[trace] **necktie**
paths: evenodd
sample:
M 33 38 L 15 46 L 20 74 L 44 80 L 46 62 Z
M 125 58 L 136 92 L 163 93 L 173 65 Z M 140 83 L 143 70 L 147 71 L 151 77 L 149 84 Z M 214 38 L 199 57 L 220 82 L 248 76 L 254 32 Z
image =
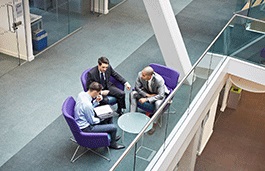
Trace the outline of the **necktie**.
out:
M 148 88 L 150 92 L 152 92 L 151 81 L 152 80 L 148 81 Z
M 101 72 L 100 76 L 100 80 L 101 84 L 103 87 L 104 89 L 106 85 L 105 84 L 104 74 Z

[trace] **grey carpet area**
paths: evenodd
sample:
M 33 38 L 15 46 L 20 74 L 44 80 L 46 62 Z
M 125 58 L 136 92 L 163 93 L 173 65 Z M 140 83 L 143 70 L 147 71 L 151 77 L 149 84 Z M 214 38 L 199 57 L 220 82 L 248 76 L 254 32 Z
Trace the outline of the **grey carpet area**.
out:
M 76 144 L 70 141 L 71 133 L 63 117 L 60 116 L 21 150 L 0 168 L 6 170 L 35 170 L 36 167 L 39 170 L 84 170 L 88 169 L 105 170 L 109 170 L 122 153 L 125 150 L 111 150 L 112 157 L 112 161 L 108 162 L 92 153 L 88 153 L 78 160 L 72 165 L 69 160 L 74 151 Z M 174 107 L 178 109 L 177 113 L 163 116 L 164 123 L 162 127 L 158 129 L 153 136 L 145 136 L 144 141 L 144 145 L 157 151 L 163 142 L 165 136 L 166 118 L 168 116 L 169 123 L 167 133 L 170 133 L 180 118 L 182 114 L 186 109 L 189 103 L 189 96 L 187 96 L 191 88 L 190 86 L 184 85 L 173 100 Z M 163 64 L 163 60 L 161 57 L 153 55 L 154 58 L 147 58 L 146 63 L 139 65 L 137 61 L 141 60 L 143 54 L 148 53 L 150 49 L 150 44 L 156 42 L 150 39 L 146 42 L 152 41 L 150 43 L 146 43 L 142 46 L 116 68 L 117 71 L 122 73 L 128 80 L 133 82 L 136 77 L 135 73 L 129 72 L 137 69 L 138 70 L 152 62 L 161 63 Z M 127 170 L 132 168 L 133 154 L 133 150 L 120 165 L 120 170 Z M 125 133 L 125 140 L 124 145 L 128 146 L 136 136 L 132 134 Z M 138 159 L 136 166 L 137 170 L 143 170 L 148 164 L 148 162 Z M 194 84 L 194 90 L 198 91 L 204 82 L 203 80 L 198 79 Z M 107 150 L 100 149 L 100 152 L 107 154 Z M 118 116 L 114 116 L 114 124 L 116 121 Z M 117 132 L 121 135 L 121 129 Z M 123 71 L 125 67 L 127 71 Z M 194 96 L 197 93 L 193 93 Z

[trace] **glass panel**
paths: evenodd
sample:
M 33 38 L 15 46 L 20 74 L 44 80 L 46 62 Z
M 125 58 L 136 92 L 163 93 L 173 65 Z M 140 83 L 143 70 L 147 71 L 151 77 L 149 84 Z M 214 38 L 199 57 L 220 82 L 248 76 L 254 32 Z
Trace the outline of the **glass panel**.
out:
M 261 0 L 255 0 L 257 1 L 252 0 L 251 6 L 249 9 L 249 7 L 242 11 L 238 12 L 238 14 L 239 14 L 247 16 L 258 19 L 265 21 L 265 12 L 264 14 L 265 6 L 265 2 Z
M 90 1 L 84 0 L 86 1 L 69 0 L 69 6 L 68 25 L 69 28 L 68 33 L 69 34 L 77 30 L 78 29 L 82 26 L 82 18 L 84 18 L 83 14 L 88 13 L 90 13 L 87 11 L 91 10 L 89 8 L 88 10 Z
M 33 37 L 36 30 L 45 30 L 47 33 L 47 45 L 49 46 L 57 42 L 71 33 L 81 27 L 81 20 L 80 20 L 83 8 L 81 3 L 83 1 L 67 0 L 30 0 L 30 12 L 32 16 L 40 18 L 37 22 L 32 23 L 32 31 Z M 34 48 L 34 54 L 38 53 L 41 50 Z
M 166 122 L 167 126 L 167 131 L 166 129 L 167 135 L 165 136 L 169 137 L 168 136 L 177 124 L 184 113 L 188 108 L 190 103 L 190 96 L 191 86 L 187 84 L 182 84 L 174 96 L 172 100 L 172 102 L 169 108 L 168 120 L 167 121 L 169 122 Z
M 115 169 L 115 171 L 133 170 L 136 170 L 132 168 L 135 168 L 135 163 L 134 163 L 136 156 L 134 155 L 136 152 L 137 147 L 135 146 L 133 146 L 125 157 L 121 162 Z
M 108 9 L 111 10 L 118 6 L 119 5 L 126 1 L 127 0 L 109 0 Z
M 224 40 L 223 42 L 227 47 L 227 55 L 233 57 L 253 63 L 257 64 L 261 64 L 263 59 L 262 58 L 260 54 L 262 49 L 264 48 L 265 42 L 265 23 L 244 18 L 240 17 L 236 17 L 232 22 L 226 29 L 224 33 L 226 33 L 226 43 Z

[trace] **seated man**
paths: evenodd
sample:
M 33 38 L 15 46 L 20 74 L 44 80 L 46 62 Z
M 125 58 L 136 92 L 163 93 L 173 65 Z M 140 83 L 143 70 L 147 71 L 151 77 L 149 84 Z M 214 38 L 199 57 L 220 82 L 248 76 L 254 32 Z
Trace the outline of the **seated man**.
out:
M 94 67 L 88 72 L 87 77 L 88 82 L 87 83 L 87 88 L 93 81 L 100 83 L 103 87 L 102 96 L 103 94 L 103 99 L 101 103 L 102 104 L 106 104 L 108 103 L 108 99 L 106 96 L 108 95 L 113 96 L 117 98 L 117 102 L 118 108 L 116 112 L 120 115 L 124 112 L 121 110 L 126 108 L 125 103 L 125 91 L 121 90 L 114 85 L 109 81 L 111 76 L 118 80 L 119 81 L 123 84 L 124 84 L 127 90 L 130 90 L 131 87 L 129 83 L 120 75 L 109 65 L 109 60 L 105 57 L 100 57 L 98 60 L 98 65 Z
M 111 137 L 110 148 L 117 149 L 119 149 L 126 148 L 122 145 L 120 145 L 115 142 L 120 139 L 120 135 L 116 137 L 117 127 L 112 123 L 112 119 L 109 119 L 105 121 L 100 121 L 100 119 L 95 116 L 94 110 L 93 110 L 95 106 L 97 106 L 102 99 L 102 97 L 100 94 L 102 89 L 102 85 L 96 82 L 92 82 L 89 87 L 88 91 L 79 93 L 76 101 L 75 110 L 75 119 L 78 125 L 82 131 L 87 132 L 105 132 L 109 133 Z
M 135 91 L 130 92 L 130 110 L 131 112 L 135 112 L 137 108 L 137 101 L 138 101 L 143 104 L 143 103 L 147 102 L 148 103 L 153 103 L 155 106 L 155 112 L 159 107 L 162 103 L 169 91 L 165 85 L 164 79 L 158 74 L 154 72 L 153 68 L 149 66 L 147 66 L 140 72 L 139 72 L 135 85 Z M 147 133 L 152 134 L 153 134 L 155 130 L 156 124 L 157 126 L 157 121 L 154 121 L 153 128 Z

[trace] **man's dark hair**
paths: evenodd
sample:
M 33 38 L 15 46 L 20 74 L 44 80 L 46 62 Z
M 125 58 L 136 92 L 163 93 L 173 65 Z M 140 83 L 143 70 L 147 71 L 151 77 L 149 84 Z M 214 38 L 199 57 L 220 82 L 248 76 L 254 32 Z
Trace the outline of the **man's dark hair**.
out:
M 108 58 L 104 57 L 100 57 L 99 59 L 98 57 L 98 63 L 101 67 L 102 63 L 109 64 L 109 62 Z
M 89 91 L 97 91 L 98 92 L 102 90 L 102 85 L 97 82 L 92 82 L 89 86 Z

